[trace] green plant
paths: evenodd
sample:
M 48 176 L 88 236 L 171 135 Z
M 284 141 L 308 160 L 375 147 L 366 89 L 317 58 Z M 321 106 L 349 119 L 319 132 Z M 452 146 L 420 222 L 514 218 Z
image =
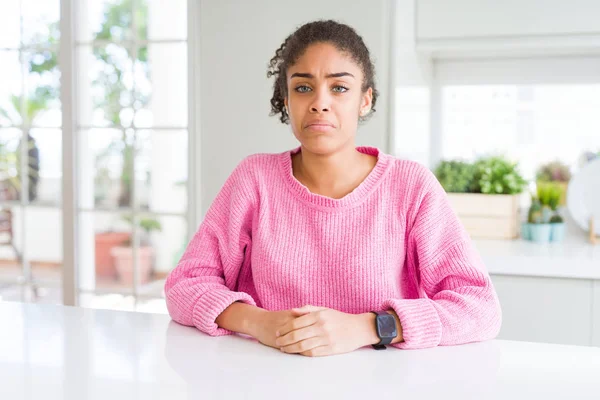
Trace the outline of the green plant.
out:
M 104 118 L 116 127 L 127 128 L 131 122 L 125 123 L 122 119 L 122 111 L 126 109 L 130 110 L 132 114 L 131 121 L 135 120 L 137 111 L 145 107 L 149 103 L 150 97 L 138 90 L 131 96 L 131 90 L 124 84 L 126 73 L 132 69 L 140 71 L 149 76 L 148 56 L 147 47 L 140 47 L 134 53 L 129 45 L 124 47 L 127 55 L 125 63 L 119 56 L 117 52 L 107 47 L 94 47 L 94 55 L 98 61 L 105 65 L 93 83 L 102 89 L 103 95 L 95 100 L 95 105 L 104 112 Z M 147 40 L 147 30 L 148 10 L 146 2 L 139 2 L 134 9 L 132 5 L 132 0 L 124 0 L 114 4 L 107 4 L 104 11 L 103 20 L 100 31 L 95 35 L 95 39 L 105 41 L 116 42 L 128 40 L 127 33 L 134 21 L 137 28 L 136 36 L 139 41 Z M 134 168 L 134 155 L 139 149 L 136 131 L 130 132 L 123 128 L 121 137 L 112 142 L 104 153 L 97 157 L 96 164 L 98 172 L 103 159 L 110 155 L 116 155 L 121 159 L 119 176 L 120 186 L 118 205 L 122 207 L 130 206 L 131 202 Z
M 543 222 L 542 217 L 542 206 L 540 202 L 536 197 L 532 197 L 532 200 L 531 205 L 528 212 L 528 222 L 532 224 L 539 224 Z
M 550 222 L 551 223 L 560 223 L 564 222 L 563 218 L 557 213 L 556 213 L 551 217 Z
M 17 156 L 15 151 L 10 148 L 10 141 L 0 139 L 0 195 L 3 200 L 11 199 L 16 196 L 15 188 L 18 192 L 20 188 L 20 180 L 18 176 L 16 167 L 17 161 Z
M 543 165 L 537 170 L 536 177 L 537 181 L 552 182 L 556 181 L 559 182 L 568 182 L 571 178 L 571 174 L 569 166 L 557 160 Z
M 162 226 L 158 220 L 151 218 L 140 218 L 137 225 L 141 229 L 143 233 L 140 238 L 140 246 L 148 246 L 150 242 L 149 241 L 150 234 L 155 231 L 162 232 Z M 122 219 L 130 224 L 130 226 L 133 226 L 133 217 L 130 215 L 123 215 Z M 122 244 L 126 247 L 131 247 L 131 237 Z
M 547 182 L 537 181 L 537 198 L 541 207 L 541 223 L 559 223 L 563 222 L 563 218 L 559 214 L 557 210 L 562 193 L 562 189 L 559 183 L 553 182 Z
M 8 125 L 19 126 L 23 131 L 24 135 L 19 139 L 14 151 L 7 150 L 10 146 L 9 141 L 5 141 L 1 144 L 0 177 L 0 189 L 7 189 L 12 192 L 11 197 L 15 199 L 20 198 L 22 182 L 21 148 L 24 136 L 27 141 L 27 158 L 28 196 L 30 201 L 37 199 L 37 188 L 39 180 L 40 161 L 39 152 L 36 141 L 30 133 L 32 127 L 36 121 L 54 102 L 58 101 L 59 93 L 58 86 L 57 51 L 42 48 L 32 50 L 27 59 L 26 66 L 31 77 L 37 75 L 37 79 L 48 82 L 48 78 L 54 79 L 54 83 L 39 86 L 23 95 L 9 95 L 8 102 L 4 107 L 0 106 L 0 116 Z M 58 23 L 48 24 L 48 31 L 43 34 L 37 33 L 34 38 L 35 43 L 51 44 L 54 48 L 58 46 L 59 30 Z
M 437 167 L 434 172 L 435 175 L 446 192 L 451 193 L 465 193 L 469 191 L 472 184 L 475 171 L 473 165 L 463 161 L 457 160 L 450 160 L 446 161 L 442 161 Z
M 476 161 L 474 166 L 475 170 L 471 191 L 476 193 L 493 194 L 517 194 L 522 192 L 527 185 L 527 181 L 522 177 L 518 169 L 518 164 L 510 161 L 502 156 L 481 157 Z
M 562 188 L 558 184 L 551 182 L 545 182 L 539 181 L 537 184 L 537 197 L 539 198 L 542 205 L 547 206 L 553 211 L 556 211 L 562 194 Z

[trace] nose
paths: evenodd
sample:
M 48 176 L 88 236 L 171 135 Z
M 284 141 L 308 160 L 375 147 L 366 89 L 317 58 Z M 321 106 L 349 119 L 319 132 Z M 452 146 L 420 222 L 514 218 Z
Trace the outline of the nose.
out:
M 313 101 L 310 106 L 311 113 L 319 113 L 326 112 L 330 111 L 331 107 L 331 97 L 327 89 L 319 89 L 314 92 L 315 93 Z

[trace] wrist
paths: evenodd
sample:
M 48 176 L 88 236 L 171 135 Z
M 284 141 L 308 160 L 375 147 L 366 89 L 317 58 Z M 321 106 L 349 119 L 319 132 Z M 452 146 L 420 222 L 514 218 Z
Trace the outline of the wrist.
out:
M 258 339 L 260 329 L 264 324 L 263 322 L 269 312 L 267 310 L 260 308 L 256 307 L 251 311 L 246 314 L 244 320 L 244 333 Z
M 380 342 L 380 338 L 377 334 L 376 327 L 376 315 L 371 312 L 359 314 L 357 316 L 359 320 L 360 334 L 360 347 L 376 344 Z

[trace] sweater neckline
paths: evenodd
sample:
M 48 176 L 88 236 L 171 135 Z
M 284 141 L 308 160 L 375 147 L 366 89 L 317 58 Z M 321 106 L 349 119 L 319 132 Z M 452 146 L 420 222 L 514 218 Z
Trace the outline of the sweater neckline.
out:
M 375 165 L 364 180 L 351 192 L 339 199 L 332 198 L 318 194 L 312 192 L 293 175 L 292 156 L 302 150 L 300 146 L 294 149 L 289 150 L 280 154 L 280 166 L 286 182 L 289 187 L 294 194 L 303 201 L 315 206 L 325 208 L 347 208 L 362 203 L 377 187 L 388 169 L 390 162 L 390 156 L 384 153 L 379 149 L 375 147 L 363 146 L 356 147 L 356 150 L 364 154 L 372 155 L 377 157 L 377 161 Z

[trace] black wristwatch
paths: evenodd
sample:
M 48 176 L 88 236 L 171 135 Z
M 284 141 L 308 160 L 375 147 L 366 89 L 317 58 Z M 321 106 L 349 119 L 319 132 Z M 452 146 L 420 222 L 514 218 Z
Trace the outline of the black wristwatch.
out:
M 375 324 L 377 334 L 380 339 L 379 343 L 372 345 L 373 348 L 377 350 L 382 350 L 386 349 L 386 345 L 388 345 L 397 337 L 398 333 L 396 325 L 396 321 L 394 316 L 384 311 L 380 312 L 370 311 L 376 315 Z

